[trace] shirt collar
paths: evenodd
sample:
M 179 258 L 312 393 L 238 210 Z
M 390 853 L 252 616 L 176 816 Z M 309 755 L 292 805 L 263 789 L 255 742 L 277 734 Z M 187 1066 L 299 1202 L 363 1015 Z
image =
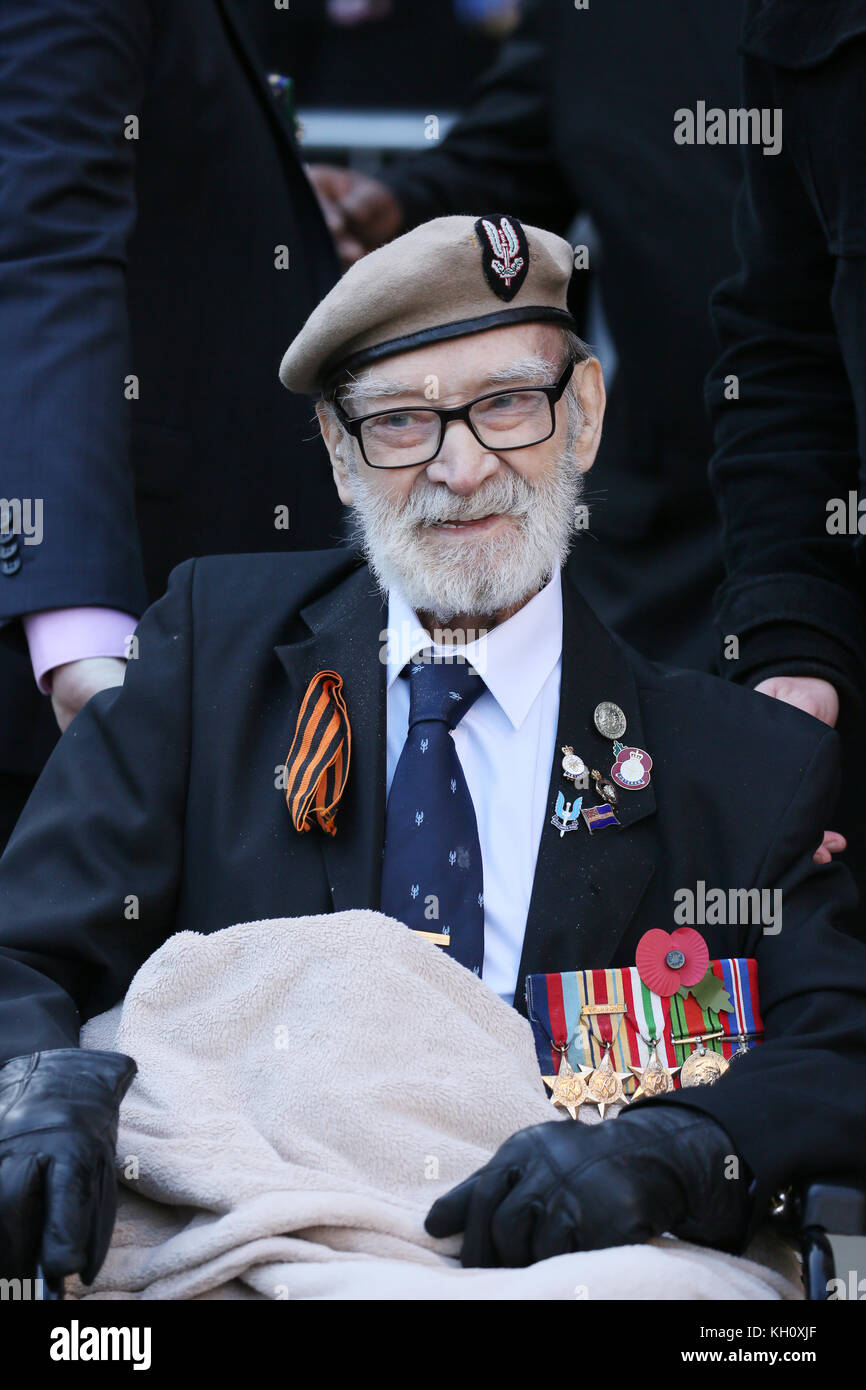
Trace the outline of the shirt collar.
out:
M 561 656 L 562 644 L 562 601 L 560 568 L 556 565 L 546 586 L 508 619 L 481 637 L 462 645 L 442 647 L 434 643 L 400 590 L 392 587 L 388 595 L 387 684 L 389 688 L 410 659 L 426 648 L 464 655 L 483 678 L 487 687 L 515 729 L 522 725 L 531 707 Z

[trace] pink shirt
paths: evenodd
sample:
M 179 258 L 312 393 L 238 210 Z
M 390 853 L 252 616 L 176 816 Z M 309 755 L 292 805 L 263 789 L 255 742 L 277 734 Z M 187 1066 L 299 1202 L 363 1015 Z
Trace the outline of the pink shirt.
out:
M 93 606 L 50 610 L 24 615 L 23 622 L 35 678 L 39 689 L 44 694 L 50 694 L 53 668 L 70 661 L 99 656 L 126 658 L 128 651 L 128 640 L 138 624 L 138 619 L 122 611 Z

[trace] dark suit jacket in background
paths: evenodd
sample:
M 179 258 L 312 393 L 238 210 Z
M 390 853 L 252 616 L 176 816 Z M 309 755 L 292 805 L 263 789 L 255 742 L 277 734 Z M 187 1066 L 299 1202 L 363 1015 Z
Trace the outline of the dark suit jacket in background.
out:
M 0 1061 L 37 1049 L 76 1046 L 81 1022 L 120 1000 L 138 966 L 176 930 L 212 932 L 242 921 L 378 906 L 385 818 L 386 666 L 381 659 L 387 611 L 366 569 L 348 552 L 204 558 L 183 564 L 138 626 L 140 658 L 128 662 L 124 686 L 100 692 L 78 713 L 43 773 L 0 862 Z M 629 738 L 655 759 L 650 787 L 621 797 L 621 829 L 561 837 L 548 824 L 543 828 L 515 998 L 522 1011 L 526 973 L 633 964 L 638 940 L 650 926 L 673 930 L 674 893 L 704 880 L 708 887 L 781 889 L 782 930 L 767 936 L 759 925 L 701 926 L 712 957 L 755 956 L 767 1039 L 714 1086 L 683 1091 L 668 1103 L 695 1106 L 720 1120 L 756 1176 L 761 1203 L 779 1183 L 822 1170 L 866 1168 L 866 945 L 838 929 L 839 913 L 852 905 L 853 887 L 846 868 L 811 861 L 837 774 L 836 734 L 797 710 L 705 675 L 662 667 L 639 656 L 604 628 L 566 578 L 560 711 L 549 788 L 550 811 L 562 783 L 559 748 L 570 743 L 591 766 L 609 766 L 612 746 L 593 728 L 593 710 L 601 699 L 615 700 L 627 714 Z M 279 780 L 307 683 L 322 668 L 341 673 L 352 732 L 352 759 L 335 837 L 294 831 Z M 139 914 L 128 921 L 124 908 L 134 893 Z
M 307 399 L 285 393 L 276 376 L 283 350 L 339 274 L 332 243 L 301 167 L 292 129 L 269 92 L 256 40 L 281 19 L 285 28 L 284 58 L 291 46 L 291 10 L 276 15 L 270 0 L 2 0 L 0 21 L 0 496 L 44 499 L 44 542 L 21 546 L 0 565 L 0 620 L 57 606 L 102 605 L 138 614 L 163 591 L 170 568 L 192 554 L 327 546 L 340 537 L 341 513 Z M 0 642 L 0 770 L 36 773 L 58 734 L 49 701 L 37 693 L 20 622 L 9 621 Z M 274 530 L 274 508 L 283 503 L 290 508 L 290 530 Z M 123 398 L 127 374 L 140 378 L 140 400 Z M 128 115 L 140 118 L 139 139 L 123 138 Z M 289 270 L 274 268 L 277 245 L 289 247 Z
M 386 110 L 439 112 L 460 106 L 472 81 L 494 56 L 499 42 L 476 25 L 459 20 L 452 0 L 392 0 L 386 16 L 348 25 L 334 22 L 328 14 L 327 0 L 290 0 L 290 27 L 279 12 L 269 26 L 274 58 L 292 71 L 300 43 L 304 62 L 295 74 L 299 106 L 335 110 Z
M 748 0 L 744 38 L 744 86 L 747 105 L 783 111 L 782 153 L 768 159 L 754 146 L 744 146 L 745 182 L 736 210 L 736 241 L 742 267 L 714 295 L 713 314 L 722 352 L 707 386 L 717 439 L 710 472 L 723 520 L 727 579 L 719 598 L 717 620 L 720 632 L 740 635 L 740 660 L 725 663 L 726 675 L 755 683 L 772 674 L 815 675 L 836 684 L 862 719 L 866 684 L 866 573 L 863 536 L 828 535 L 827 501 L 862 490 L 866 458 L 866 0 Z M 725 378 L 732 373 L 739 378 L 739 400 L 724 399 Z
M 709 471 L 722 519 L 727 578 L 717 598 L 716 621 L 720 634 L 736 634 L 739 658 L 721 663 L 726 677 L 753 685 L 770 676 L 787 674 L 825 678 L 839 691 L 843 774 L 840 800 L 826 823 L 848 837 L 847 859 L 862 892 L 866 894 L 866 816 L 862 786 L 866 749 L 866 571 L 863 535 L 828 534 L 828 502 L 862 496 L 866 469 L 866 75 L 866 0 L 748 0 L 744 33 L 744 101 L 750 107 L 782 111 L 783 149 L 769 158 L 756 146 L 744 145 L 745 182 L 737 203 L 735 227 L 741 270 L 720 286 L 712 308 L 721 351 L 706 392 L 715 423 L 716 449 Z M 739 379 L 739 399 L 724 398 L 729 376 Z
M 730 216 L 741 170 L 736 146 L 680 146 L 674 142 L 674 112 L 681 107 L 738 105 L 738 64 L 741 0 L 596 0 L 584 11 L 562 0 L 531 0 L 524 22 L 475 92 L 457 125 L 438 146 L 383 173 L 405 208 L 409 226 L 439 214 L 505 211 L 564 235 L 578 212 L 590 212 L 601 238 L 601 259 L 591 258 L 619 359 L 597 462 L 587 479 L 592 530 L 604 543 L 582 536 L 570 562 L 575 578 L 602 618 L 640 651 L 680 664 L 712 669 L 717 651 L 711 616 L 712 593 L 722 577 L 718 520 L 705 474 L 712 444 L 703 397 L 704 378 L 715 356 L 708 306 L 710 291 L 735 266 Z

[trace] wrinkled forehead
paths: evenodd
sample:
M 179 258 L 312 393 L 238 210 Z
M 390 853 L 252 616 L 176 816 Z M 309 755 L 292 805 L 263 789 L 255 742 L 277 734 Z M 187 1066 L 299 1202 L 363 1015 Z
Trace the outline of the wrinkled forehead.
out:
M 468 398 L 499 386 L 552 383 L 561 369 L 565 354 L 562 332 L 556 325 L 532 323 L 505 326 L 395 354 L 365 368 L 341 385 L 337 393 L 340 402 L 350 401 L 356 407 L 404 396 L 440 400 Z

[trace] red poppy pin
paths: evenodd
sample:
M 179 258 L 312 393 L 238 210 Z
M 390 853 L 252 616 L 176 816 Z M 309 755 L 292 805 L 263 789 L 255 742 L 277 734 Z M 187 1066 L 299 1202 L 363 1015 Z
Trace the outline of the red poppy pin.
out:
M 670 997 L 681 989 L 696 985 L 704 978 L 709 966 L 709 950 L 701 934 L 692 928 L 683 927 L 670 934 L 661 929 L 650 929 L 641 937 L 636 950 L 636 965 L 640 978 L 652 992 L 663 997 Z

